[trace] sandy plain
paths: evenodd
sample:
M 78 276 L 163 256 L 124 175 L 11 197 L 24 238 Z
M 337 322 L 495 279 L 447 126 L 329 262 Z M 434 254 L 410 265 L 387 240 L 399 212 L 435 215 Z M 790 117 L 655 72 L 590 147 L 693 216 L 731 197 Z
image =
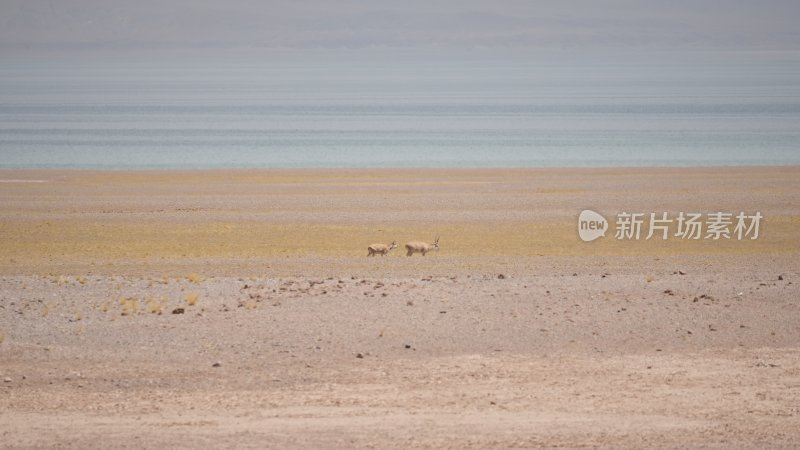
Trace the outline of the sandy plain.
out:
M 152 447 L 479 448 L 795 448 L 800 446 L 800 233 L 800 167 L 748 167 L 744 168 L 677 168 L 474 170 L 298 170 L 155 172 L 73 171 L 0 171 L 0 446 L 98 448 Z M 590 244 L 577 238 L 577 214 L 588 207 L 612 219 L 617 212 L 761 212 L 764 217 L 757 240 L 616 240 L 612 233 Z M 408 258 L 399 248 L 385 257 L 367 258 L 366 246 L 375 242 L 431 240 L 441 235 L 441 251 Z

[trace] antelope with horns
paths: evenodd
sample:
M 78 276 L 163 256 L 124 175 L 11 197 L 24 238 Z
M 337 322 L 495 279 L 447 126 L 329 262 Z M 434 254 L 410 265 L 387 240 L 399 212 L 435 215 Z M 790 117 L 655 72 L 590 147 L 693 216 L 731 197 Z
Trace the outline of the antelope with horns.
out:
M 375 254 L 379 254 L 383 256 L 389 253 L 392 249 L 397 248 L 397 244 L 394 240 L 390 245 L 380 244 L 373 244 L 368 247 L 368 256 L 374 256 Z
M 412 241 L 405 244 L 405 248 L 407 249 L 407 256 L 411 256 L 415 253 L 421 253 L 424 257 L 428 251 L 439 251 L 439 238 L 438 235 L 432 245 L 424 242 Z

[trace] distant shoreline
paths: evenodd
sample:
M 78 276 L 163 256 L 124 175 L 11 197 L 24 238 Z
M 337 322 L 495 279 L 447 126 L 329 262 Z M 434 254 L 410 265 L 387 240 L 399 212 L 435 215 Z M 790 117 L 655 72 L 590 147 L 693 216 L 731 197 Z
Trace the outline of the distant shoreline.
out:
M 337 167 L 318 167 L 314 166 L 298 167 L 257 167 L 181 168 L 177 167 L 159 168 L 103 168 L 81 167 L 68 168 L 50 167 L 0 168 L 0 175 L 18 173 L 56 173 L 60 172 L 73 173 L 174 173 L 267 172 L 295 172 L 302 173 L 325 172 L 348 172 L 361 173 L 370 171 L 389 172 L 393 171 L 410 172 L 496 172 L 500 171 L 519 172 L 561 172 L 576 171 L 580 172 L 607 171 L 673 171 L 696 170 L 728 170 L 751 169 L 765 170 L 794 169 L 800 168 L 800 164 L 756 164 L 740 165 L 733 164 L 729 165 L 660 165 L 638 166 L 634 165 L 608 166 L 495 166 L 474 167 L 470 166 L 456 167 L 418 166 Z M 0 178 L 0 182 L 32 182 L 24 179 L 16 180 Z

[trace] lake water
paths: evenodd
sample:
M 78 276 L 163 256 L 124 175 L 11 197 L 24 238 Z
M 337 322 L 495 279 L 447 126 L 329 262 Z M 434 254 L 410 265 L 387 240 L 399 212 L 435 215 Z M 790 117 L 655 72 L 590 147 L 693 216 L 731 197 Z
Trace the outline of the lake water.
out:
M 0 63 L 0 168 L 80 168 L 105 169 L 178 168 L 379 167 L 532 167 L 742 165 L 800 164 L 800 64 L 790 61 L 664 64 L 549 64 L 479 63 L 441 64 L 249 63 L 221 64 L 51 63 L 20 61 Z

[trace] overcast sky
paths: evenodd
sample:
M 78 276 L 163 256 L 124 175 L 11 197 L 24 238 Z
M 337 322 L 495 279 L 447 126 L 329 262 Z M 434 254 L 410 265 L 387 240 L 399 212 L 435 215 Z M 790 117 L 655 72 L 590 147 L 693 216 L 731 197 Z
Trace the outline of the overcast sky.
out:
M 540 51 L 698 51 L 800 51 L 800 1 L 688 0 L 660 1 L 649 0 L 589 1 L 458 0 L 447 1 L 349 0 L 338 1 L 176 0 L 0 0 L 0 53 L 15 54 L 51 52 L 208 51 L 324 51 L 335 50 L 358 51 L 450 52 L 493 51 L 517 54 Z

